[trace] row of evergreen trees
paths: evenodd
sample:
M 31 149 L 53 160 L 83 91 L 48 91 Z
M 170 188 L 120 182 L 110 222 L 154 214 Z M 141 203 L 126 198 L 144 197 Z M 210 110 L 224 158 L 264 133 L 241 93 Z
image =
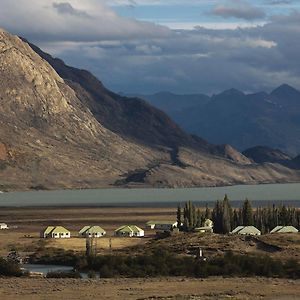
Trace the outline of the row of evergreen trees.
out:
M 264 207 L 259 207 L 253 210 L 251 203 L 248 199 L 245 200 L 241 208 L 233 208 L 231 204 L 226 194 L 222 201 L 218 200 L 215 204 L 213 210 L 209 209 L 207 205 L 205 210 L 197 209 L 191 201 L 185 203 L 182 213 L 182 208 L 178 205 L 177 212 L 177 220 L 178 224 L 183 224 L 180 228 L 184 231 L 190 231 L 198 227 L 203 226 L 205 219 L 212 219 L 214 226 L 214 233 L 228 233 L 238 226 L 242 225 L 245 226 L 250 226 L 252 225 L 258 228 L 263 233 L 270 232 L 275 226 L 282 225 L 280 226 L 290 225 L 300 229 L 300 209 L 292 207 L 287 207 L 284 205 L 276 206 L 274 203 L 272 206 Z
M 177 222 L 179 227 L 184 231 L 191 231 L 198 227 L 201 227 L 206 219 L 210 219 L 211 217 L 211 212 L 207 205 L 206 210 L 203 212 L 200 208 L 196 208 L 192 202 L 188 201 L 189 202 L 186 202 L 183 208 L 183 213 L 180 204 L 177 209 Z

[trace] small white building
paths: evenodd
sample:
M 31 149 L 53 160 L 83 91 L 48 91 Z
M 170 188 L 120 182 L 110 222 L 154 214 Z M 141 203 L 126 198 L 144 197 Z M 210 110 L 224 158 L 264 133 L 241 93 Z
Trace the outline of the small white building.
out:
M 234 229 L 231 233 L 231 234 L 248 235 L 261 235 L 261 231 L 256 228 L 257 227 L 251 226 L 238 226 L 238 227 Z
M 102 227 L 98 226 L 92 226 L 88 225 L 90 226 L 84 226 L 79 232 L 79 237 L 93 237 L 97 238 L 102 237 L 106 234 L 106 232 Z
M 213 233 L 213 223 L 210 219 L 206 219 L 204 222 L 202 227 L 198 227 L 194 229 L 195 232 L 204 233 Z
M 5 223 L 0 223 L 0 230 L 8 229 L 8 225 Z
M 41 232 L 41 237 L 44 238 L 70 238 L 71 236 L 71 235 L 70 231 L 65 228 L 61 226 L 48 226 L 46 229 Z
M 178 224 L 177 221 L 148 221 L 146 224 L 146 228 L 160 230 L 172 230 L 172 229 L 177 227 Z
M 144 230 L 135 225 L 124 225 L 115 230 L 115 236 L 126 237 L 143 237 L 144 235 Z
M 293 226 L 277 226 L 269 233 L 298 233 L 298 230 Z

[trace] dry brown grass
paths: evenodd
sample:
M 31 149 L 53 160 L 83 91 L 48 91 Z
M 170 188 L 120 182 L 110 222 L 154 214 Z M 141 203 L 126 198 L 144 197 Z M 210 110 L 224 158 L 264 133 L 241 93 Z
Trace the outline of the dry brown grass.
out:
M 100 299 L 115 300 L 113 299 L 130 300 L 144 299 L 151 300 L 217 300 L 221 299 L 252 300 L 260 299 L 269 300 L 298 300 L 300 292 L 300 281 L 280 279 L 252 278 L 211 278 L 207 279 L 167 278 L 122 279 L 88 280 L 66 279 L 15 279 L 0 279 L 0 299 L 7 300 L 53 300 L 70 299 L 74 300 L 91 299 Z
M 149 239 L 145 238 L 130 238 L 110 237 L 103 237 L 97 239 L 97 248 L 101 253 L 101 250 L 109 250 L 110 244 L 109 240 L 111 239 L 112 250 L 117 250 L 136 246 L 145 244 Z M 72 238 L 68 239 L 52 239 L 47 243 L 47 247 L 61 248 L 66 250 L 85 251 L 86 247 L 86 242 L 84 238 Z
M 107 232 L 107 236 L 103 238 L 98 239 L 98 246 L 99 252 L 107 252 L 109 248 L 109 238 L 112 237 L 112 249 L 132 253 L 132 252 L 141 253 L 154 248 L 166 248 L 175 253 L 182 254 L 188 254 L 193 253 L 193 249 L 200 246 L 204 251 L 205 255 L 212 256 L 220 254 L 230 250 L 236 253 L 253 253 L 263 255 L 268 255 L 278 258 L 295 258 L 300 260 L 300 234 L 272 234 L 260 236 L 257 240 L 239 236 L 208 235 L 194 234 L 181 234 L 160 240 L 156 240 L 152 239 L 154 231 L 146 231 L 147 238 L 123 238 L 113 237 L 113 230 L 121 225 L 128 224 L 135 224 L 144 228 L 145 224 L 149 220 L 154 219 L 163 220 L 161 219 L 174 220 L 176 212 L 176 208 L 69 208 L 12 208 L 0 210 L 0 218 L 1 222 L 6 222 L 10 225 L 17 225 L 18 229 L 0 231 L 0 255 L 6 255 L 11 248 L 15 248 L 24 254 L 28 254 L 34 252 L 38 244 L 40 230 L 47 225 L 62 225 L 71 230 L 72 239 L 56 240 L 46 239 L 46 247 L 51 247 L 62 248 L 66 250 L 85 251 L 85 239 L 77 238 L 78 232 L 84 225 L 93 224 L 102 226 Z
M 21 252 L 30 253 L 34 251 L 39 240 L 40 231 L 46 226 L 51 225 L 60 225 L 64 226 L 71 231 L 72 239 L 56 240 L 46 240 L 46 246 L 60 248 L 67 250 L 85 251 L 85 239 L 77 238 L 79 230 L 86 225 L 99 225 L 107 231 L 107 237 L 98 239 L 98 250 L 109 250 L 109 238 L 112 237 L 112 249 L 117 250 L 129 247 L 140 246 L 148 242 L 150 238 L 123 238 L 113 237 L 114 230 L 121 225 L 130 224 L 135 224 L 144 229 L 146 222 L 152 219 L 163 220 L 174 220 L 176 210 L 172 208 L 100 208 L 98 207 L 92 208 L 70 207 L 60 208 L 53 207 L 51 208 L 2 208 L 0 211 L 0 218 L 1 222 L 6 222 L 10 226 L 17 226 L 17 229 L 4 230 L 0 231 L 0 255 L 7 255 L 10 249 L 15 248 Z M 154 231 L 146 231 L 147 236 L 154 235 Z

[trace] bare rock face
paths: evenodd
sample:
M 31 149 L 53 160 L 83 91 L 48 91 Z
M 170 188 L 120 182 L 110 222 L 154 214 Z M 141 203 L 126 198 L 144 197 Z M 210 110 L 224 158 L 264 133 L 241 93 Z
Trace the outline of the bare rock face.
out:
M 94 118 L 89 109 L 80 102 L 73 91 L 46 61 L 39 56 L 25 43 L 18 38 L 1 30 L 0 35 L 0 98 L 1 148 L 1 158 L 8 161 L 1 171 L 2 186 L 9 188 L 25 188 L 38 185 L 48 187 L 76 187 L 105 186 L 114 181 L 114 177 L 124 173 L 128 170 L 146 166 L 156 155 L 155 151 L 150 150 L 145 147 L 128 142 L 105 128 Z M 5 150 L 8 146 L 13 154 L 9 157 Z
M 63 62 L 55 60 L 45 54 L 39 55 L 30 45 L 19 38 L 0 29 L 0 190 L 79 188 L 90 188 L 114 186 L 140 186 L 173 187 L 212 186 L 242 183 L 279 182 L 291 182 L 300 180 L 299 172 L 282 166 L 270 164 L 265 166 L 253 164 L 244 156 L 229 146 L 214 146 L 199 138 L 190 136 L 183 131 L 164 114 L 138 99 L 125 99 L 109 91 L 94 77 L 88 72 L 65 66 Z

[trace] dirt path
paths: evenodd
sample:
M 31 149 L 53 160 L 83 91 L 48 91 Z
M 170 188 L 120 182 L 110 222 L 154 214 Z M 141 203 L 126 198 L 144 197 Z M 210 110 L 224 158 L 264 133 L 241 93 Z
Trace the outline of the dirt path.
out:
M 6 279 L 0 279 L 0 299 L 3 300 L 59 300 L 64 299 L 68 300 L 99 299 L 109 299 L 144 300 L 157 299 L 180 300 L 235 299 L 244 300 L 248 299 L 281 300 L 299 299 L 300 291 L 300 280 L 275 279 L 257 278 L 219 278 L 199 279 L 173 278 L 139 279 L 113 279 L 91 280 L 63 279 L 24 279 L 20 278 Z

